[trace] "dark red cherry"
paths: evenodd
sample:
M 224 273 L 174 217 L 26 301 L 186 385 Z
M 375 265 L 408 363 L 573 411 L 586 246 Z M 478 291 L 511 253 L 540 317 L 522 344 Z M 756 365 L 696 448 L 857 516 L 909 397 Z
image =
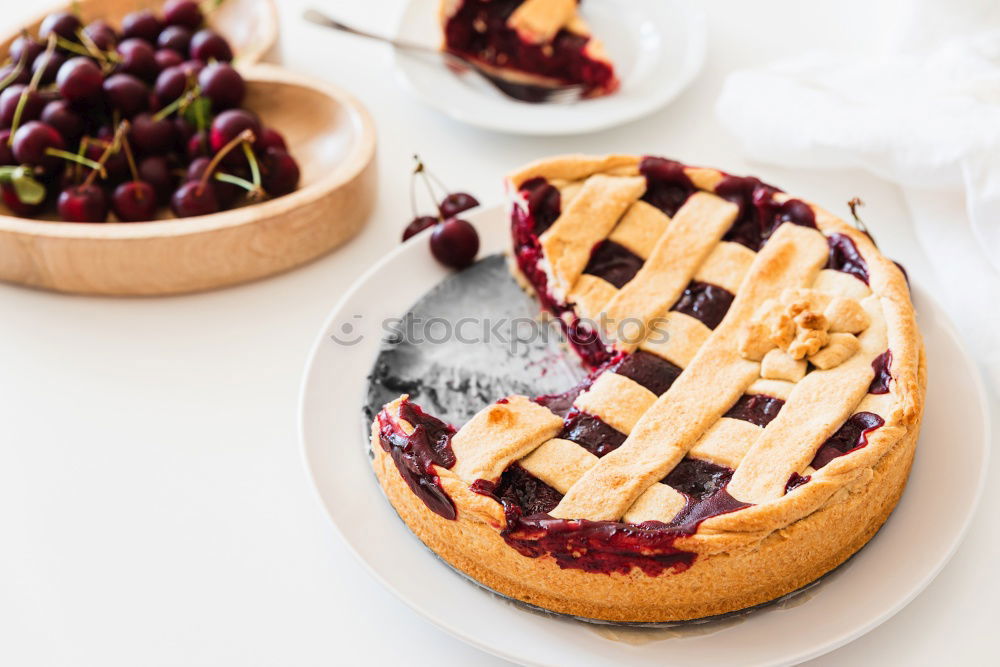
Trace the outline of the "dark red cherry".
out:
M 73 12 L 57 12 L 47 15 L 43 20 L 39 29 L 39 41 L 45 43 L 48 39 L 50 34 L 55 34 L 65 39 L 72 41 L 77 41 L 76 32 L 83 26 L 78 18 Z
M 271 148 L 267 150 L 259 160 L 262 182 L 265 191 L 272 196 L 278 196 L 286 194 L 292 191 L 297 187 L 300 176 L 300 170 L 295 160 L 286 151 Z
M 157 198 L 154 189 L 149 183 L 139 180 L 131 180 L 122 183 L 116 187 L 112 196 L 112 209 L 119 220 L 123 222 L 147 221 L 155 218 L 157 203 Z
M 86 34 L 101 51 L 112 51 L 119 40 L 118 34 L 112 26 L 106 21 L 98 19 L 89 23 L 83 30 Z
M 11 127 L 22 94 L 27 95 L 20 117 L 20 123 L 38 119 L 45 105 L 45 99 L 36 91 L 29 91 L 26 85 L 18 84 L 11 84 L 0 93 L 0 126 Z
M 157 120 L 149 112 L 142 112 L 133 117 L 128 136 L 131 146 L 141 154 L 164 154 L 174 147 L 176 136 L 176 128 L 173 122 L 167 118 Z
M 183 62 L 180 66 L 186 75 L 196 80 L 201 72 L 205 68 L 205 63 L 199 60 L 190 59 Z
M 185 27 L 179 26 L 167 26 L 159 35 L 156 43 L 158 48 L 163 49 L 170 49 L 182 54 L 187 54 L 189 49 L 192 38 L 192 31 Z
M 11 134 L 9 129 L 0 130 L 0 166 L 15 165 L 16 161 L 14 158 L 12 150 L 9 144 L 10 134 Z
M 211 125 L 210 132 L 210 145 L 213 152 L 217 152 L 224 146 L 245 130 L 250 130 L 256 137 L 260 132 L 260 124 L 256 116 L 243 109 L 232 109 L 223 112 L 216 116 Z
M 182 26 L 192 30 L 197 29 L 203 22 L 204 18 L 198 3 L 191 0 L 171 0 L 166 2 L 163 8 L 163 19 L 165 24 Z
M 257 135 L 257 139 L 253 147 L 259 152 L 266 152 L 267 149 L 273 148 L 287 151 L 286 143 L 282 135 L 277 131 L 269 127 L 262 127 Z
M 28 35 L 21 35 L 12 42 L 8 52 L 12 63 L 18 63 L 21 59 L 23 54 L 26 71 L 38 56 L 45 50 L 44 45 Z
M 32 73 L 33 77 L 40 70 L 38 81 L 40 85 L 46 85 L 55 81 L 60 68 L 66 61 L 66 56 L 58 52 L 44 53 L 37 58 L 32 65 Z
M 14 77 L 10 82 L 10 84 L 29 84 L 31 75 L 28 68 L 22 68 Z M 13 64 L 8 64 L 6 65 L 0 66 L 0 81 L 6 80 L 13 75 L 16 66 Z
M 0 184 L 0 197 L 9 210 L 15 215 L 23 217 L 29 217 L 37 214 L 43 209 L 45 202 L 43 201 L 36 204 L 26 204 L 19 199 L 16 192 L 11 184 Z
M 85 119 L 64 99 L 58 99 L 50 102 L 42 109 L 41 120 L 55 128 L 68 145 L 75 146 L 85 130 Z
M 449 218 L 435 227 L 431 234 L 430 245 L 432 253 L 437 260 L 446 266 L 457 269 L 462 269 L 472 264 L 479 250 L 479 237 L 474 227 L 467 221 L 456 218 Z
M 156 77 L 159 71 L 155 56 L 155 51 L 149 42 L 135 38 L 128 38 L 117 45 L 117 52 L 121 57 L 121 61 L 118 65 L 118 71 L 133 75 L 145 81 L 152 82 Z
M 183 156 L 186 156 L 187 144 L 196 131 L 194 126 L 181 116 L 175 116 L 172 120 L 175 126 L 175 133 L 176 141 L 174 151 L 179 153 Z
M 207 62 L 211 60 L 223 62 L 231 61 L 233 56 L 228 42 L 221 35 L 210 29 L 206 28 L 198 31 L 191 37 L 189 57 Z
M 440 210 L 442 217 L 446 218 L 455 217 L 460 213 L 479 205 L 478 200 L 472 196 L 466 193 L 459 192 L 446 195 L 440 205 Z
M 96 98 L 102 91 L 104 78 L 100 69 L 91 59 L 84 57 L 75 57 L 68 60 L 60 67 L 56 80 L 59 92 L 65 99 L 71 102 L 82 102 Z
M 139 179 L 149 184 L 153 189 L 157 200 L 157 204 L 162 205 L 168 204 L 177 180 L 171 169 L 168 161 L 165 157 L 156 155 L 143 158 L 137 165 Z
M 211 155 L 211 151 L 209 143 L 208 131 L 197 131 L 188 139 L 185 152 L 189 160 L 193 160 L 199 157 Z
M 245 84 L 241 75 L 230 65 L 220 62 L 210 64 L 204 67 L 198 75 L 198 81 L 204 95 L 212 101 L 213 109 L 217 112 L 240 105 L 245 95 Z
M 213 173 L 213 178 L 210 182 L 214 185 L 217 200 L 221 208 L 227 208 L 233 205 L 241 196 L 245 195 L 247 191 L 243 188 L 237 185 L 216 180 Z M 211 158 L 201 157 L 192 161 L 187 170 L 184 180 L 191 181 L 200 181 L 211 162 Z M 249 179 L 249 174 L 237 173 L 236 175 Z
M 122 34 L 126 39 L 133 38 L 141 39 L 151 44 L 155 44 L 162 27 L 160 20 L 150 10 L 139 10 L 126 15 L 122 21 Z
M 204 215 L 218 212 L 220 208 L 214 185 L 210 181 L 204 184 L 199 181 L 189 181 L 184 183 L 176 190 L 171 199 L 171 209 L 176 217 L 188 217 Z
M 129 74 L 119 73 L 106 78 L 102 88 L 112 108 L 118 110 L 124 117 L 129 118 L 149 107 L 150 96 L 148 86 L 135 76 Z
M 182 96 L 186 89 L 188 80 L 185 72 L 181 66 L 175 66 L 164 69 L 158 76 L 154 88 L 154 92 L 159 103 L 164 106 L 176 100 Z
M 161 74 L 165 70 L 172 67 L 176 67 L 182 64 L 184 60 L 183 56 L 178 52 L 171 49 L 159 49 L 155 51 L 154 57 Z
M 70 187 L 62 191 L 58 198 L 57 207 L 60 218 L 68 222 L 85 222 L 90 223 L 103 222 L 107 219 L 108 207 L 107 197 L 103 189 L 95 184 L 83 184 Z
M 66 148 L 63 139 L 51 125 L 37 121 L 31 121 L 20 126 L 14 134 L 12 148 L 14 157 L 19 164 L 26 164 L 41 167 L 47 171 L 53 172 L 64 163 L 60 158 L 47 154 L 48 148 L 62 150 Z
M 404 230 L 402 240 L 405 241 L 422 231 L 438 224 L 439 220 L 438 218 L 431 216 L 418 216 L 409 223 Z

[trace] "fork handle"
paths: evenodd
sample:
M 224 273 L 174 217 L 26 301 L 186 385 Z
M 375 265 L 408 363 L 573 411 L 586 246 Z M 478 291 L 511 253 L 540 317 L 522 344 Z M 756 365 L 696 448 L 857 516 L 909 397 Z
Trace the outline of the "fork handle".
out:
M 395 48 L 407 51 L 429 54 L 465 62 L 461 59 L 447 53 L 431 47 L 406 41 L 395 39 L 360 29 L 346 24 L 314 9 L 310 8 L 304 12 L 304 18 L 309 22 L 350 34 L 389 44 Z

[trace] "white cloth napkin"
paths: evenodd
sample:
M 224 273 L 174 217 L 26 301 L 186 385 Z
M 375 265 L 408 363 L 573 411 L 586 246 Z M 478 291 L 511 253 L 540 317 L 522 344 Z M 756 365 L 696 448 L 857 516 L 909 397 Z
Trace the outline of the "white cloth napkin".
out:
M 730 74 L 715 108 L 720 121 L 740 140 L 751 159 L 794 167 L 863 167 L 902 186 L 917 237 L 937 275 L 920 279 L 948 310 L 996 389 L 1000 388 L 1000 4 L 992 0 L 917 0 L 901 3 L 882 33 L 886 38 L 883 53 L 876 57 L 812 52 L 759 69 Z

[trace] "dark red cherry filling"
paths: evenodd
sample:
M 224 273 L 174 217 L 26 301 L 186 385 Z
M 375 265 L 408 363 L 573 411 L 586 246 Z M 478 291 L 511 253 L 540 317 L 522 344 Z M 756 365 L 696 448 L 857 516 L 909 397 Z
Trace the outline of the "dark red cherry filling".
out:
M 776 417 L 784 404 L 783 400 L 763 394 L 745 394 L 722 416 L 747 421 L 761 427 L 765 427 Z
M 727 175 L 717 186 L 715 191 L 720 196 L 738 205 L 739 211 L 736 221 L 722 240 L 737 242 L 755 251 L 759 251 L 780 225 L 786 222 L 816 228 L 815 217 L 811 208 L 800 200 L 792 199 L 780 204 L 774 201 L 774 195 L 781 191 L 753 177 L 740 177 Z
M 786 494 L 810 481 L 811 476 L 803 476 L 794 471 L 786 482 L 785 491 Z
M 646 177 L 647 187 L 642 200 L 659 209 L 669 216 L 673 216 L 696 189 L 694 185 L 684 171 L 684 164 L 663 158 L 646 156 L 641 160 L 639 169 L 641 174 Z
M 529 214 L 535 222 L 532 232 L 538 237 L 552 225 L 561 213 L 561 194 L 559 190 L 550 184 L 543 178 L 539 177 L 525 182 L 520 189 L 526 200 Z
M 441 486 L 439 477 L 433 471 L 434 464 L 450 469 L 456 461 L 450 444 L 451 438 L 456 431 L 453 427 L 430 415 L 414 404 L 405 399 L 400 404 L 399 417 L 414 426 L 413 432 L 407 435 L 396 420 L 383 409 L 378 416 L 380 443 L 384 451 L 390 454 L 398 471 L 411 490 L 432 511 L 447 519 L 454 520 L 457 516 L 455 507 L 450 498 Z
M 749 506 L 732 498 L 724 489 L 734 472 L 730 469 L 697 459 L 684 459 L 664 481 L 686 497 L 686 505 L 670 524 L 654 521 L 632 524 L 622 522 L 555 519 L 548 514 L 563 496 L 516 464 L 508 468 L 494 489 L 489 483 L 476 486 L 477 492 L 491 494 L 503 503 L 506 511 L 507 527 L 502 534 L 506 542 L 520 553 L 528 557 L 552 556 L 560 567 L 599 573 L 628 573 L 635 566 L 650 576 L 656 576 L 668 570 L 683 571 L 694 562 L 695 554 L 677 549 L 674 545 L 678 538 L 694 533 L 702 520 Z
M 827 239 L 829 247 L 829 258 L 825 268 L 844 272 L 854 276 L 866 284 L 870 283 L 867 263 L 861 255 L 851 238 L 842 234 L 831 234 Z
M 577 443 L 596 456 L 601 457 L 619 447 L 626 440 L 626 435 L 611 427 L 598 417 L 576 410 L 572 410 L 565 419 L 563 429 L 557 437 Z
M 514 251 L 519 270 L 533 287 L 542 306 L 556 316 L 569 342 L 588 366 L 594 368 L 606 362 L 611 356 L 608 348 L 598 332 L 578 318 L 569 305 L 555 298 L 548 289 L 547 274 L 538 266 L 543 254 L 538 238 L 540 229 L 547 229 L 558 216 L 560 200 L 558 191 L 539 178 L 527 181 L 520 191 L 527 202 L 527 206 L 515 205 L 512 216 L 512 231 Z M 544 219 L 547 224 L 539 224 L 538 219 Z
M 868 442 L 868 434 L 884 424 L 884 420 L 879 416 L 870 412 L 860 412 L 853 415 L 829 438 L 822 444 L 811 462 L 811 466 L 818 470 L 834 459 L 866 446 Z
M 494 486 L 484 480 L 477 480 L 477 484 L 481 484 L 477 492 L 493 496 L 502 503 L 505 507 L 514 506 L 518 507 L 524 515 L 547 513 L 554 509 L 562 499 L 563 495 L 553 488 L 532 475 L 516 462 L 505 471 L 496 485 Z
M 586 55 L 585 51 L 589 38 L 561 29 L 550 43 L 536 44 L 527 42 L 507 25 L 507 19 L 524 0 L 464 0 L 446 24 L 444 30 L 447 50 L 478 61 L 490 67 L 517 70 L 555 80 L 564 84 L 583 84 L 588 91 L 610 91 L 618 87 L 613 70 L 607 63 L 597 62 Z M 528 101 L 535 101 L 531 86 L 514 85 L 509 92 Z
M 593 375 L 587 377 L 584 381 L 563 393 L 539 396 L 532 399 L 535 402 L 547 408 L 554 413 L 564 418 L 573 410 L 573 404 L 578 396 L 584 391 L 590 387 L 593 382 Z
M 612 284 L 619 289 L 634 278 L 644 263 L 643 259 L 625 247 L 611 240 L 604 240 L 596 246 L 583 273 L 597 276 Z
M 641 385 L 656 395 L 660 395 L 666 392 L 681 373 L 682 369 L 668 361 L 654 354 L 642 350 L 638 350 L 631 354 L 623 355 L 608 366 L 607 370 L 629 378 Z
M 869 387 L 868 393 L 873 394 L 885 394 L 889 392 L 889 387 L 891 379 L 890 368 L 892 357 L 891 350 L 887 350 L 878 356 L 872 363 L 872 367 L 875 373 L 875 375 Z
M 672 310 L 686 314 L 697 319 L 711 329 L 715 329 L 724 318 L 735 297 L 732 293 L 721 287 L 708 283 L 696 281 L 692 281 L 685 289 L 678 301 L 673 305 Z

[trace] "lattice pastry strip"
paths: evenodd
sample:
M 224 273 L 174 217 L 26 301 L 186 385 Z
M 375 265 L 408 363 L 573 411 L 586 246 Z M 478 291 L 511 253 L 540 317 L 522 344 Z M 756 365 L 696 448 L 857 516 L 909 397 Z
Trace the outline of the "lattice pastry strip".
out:
M 451 441 L 451 446 L 457 460 L 452 470 L 459 477 L 469 483 L 479 480 L 495 481 L 511 463 L 523 457 L 544 442 L 554 437 L 563 426 L 563 420 L 546 408 L 522 396 L 515 395 L 489 406 L 478 413 L 455 434 Z
M 599 242 L 604 240 L 627 209 L 640 198 L 645 190 L 645 180 L 640 177 L 614 177 L 598 174 L 587 179 L 582 188 L 551 226 L 539 239 L 546 257 L 551 258 L 548 268 L 551 292 L 560 298 L 566 295 L 583 272 L 590 258 L 593 247 Z

